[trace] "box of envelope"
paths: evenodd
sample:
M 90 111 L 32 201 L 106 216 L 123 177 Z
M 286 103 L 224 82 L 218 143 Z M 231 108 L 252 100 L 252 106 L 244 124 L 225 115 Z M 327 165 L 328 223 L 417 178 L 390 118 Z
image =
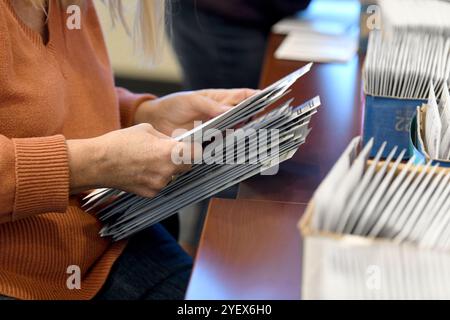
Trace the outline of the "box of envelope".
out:
M 303 260 L 301 297 L 306 300 L 363 299 L 377 300 L 396 299 L 450 299 L 450 280 L 448 274 L 450 266 L 450 251 L 444 252 L 436 250 L 426 250 L 410 244 L 396 244 L 392 241 L 371 239 L 364 237 L 323 233 L 309 229 L 305 221 L 303 237 Z M 313 215 L 313 206 L 310 206 L 308 216 Z
M 373 146 L 373 140 L 360 149 L 361 138 L 354 139 L 317 190 L 304 215 L 299 223 L 299 227 L 303 241 L 302 256 L 302 299 L 450 299 L 450 214 L 450 170 L 433 165 L 417 166 L 412 158 L 406 163 L 401 163 L 400 159 L 407 151 L 394 148 L 389 152 L 388 161 L 380 161 L 382 150 L 376 148 L 376 158 L 372 161 L 366 161 Z M 394 161 L 396 151 L 400 152 Z

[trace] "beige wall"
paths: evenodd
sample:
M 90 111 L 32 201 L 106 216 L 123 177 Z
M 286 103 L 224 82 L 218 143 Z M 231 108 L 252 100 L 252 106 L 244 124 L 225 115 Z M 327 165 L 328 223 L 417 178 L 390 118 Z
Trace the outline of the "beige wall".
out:
M 134 53 L 133 50 L 132 42 L 126 34 L 120 24 L 113 29 L 107 8 L 103 5 L 101 1 L 97 0 L 95 2 L 97 9 L 103 28 L 111 60 L 115 73 L 120 76 L 130 77 L 135 78 L 175 82 L 179 82 L 181 78 L 180 69 L 173 52 L 168 43 L 164 50 L 161 65 L 154 67 L 145 66 Z M 128 0 L 123 2 L 128 6 L 126 12 L 126 16 L 132 26 L 133 5 L 136 0 Z

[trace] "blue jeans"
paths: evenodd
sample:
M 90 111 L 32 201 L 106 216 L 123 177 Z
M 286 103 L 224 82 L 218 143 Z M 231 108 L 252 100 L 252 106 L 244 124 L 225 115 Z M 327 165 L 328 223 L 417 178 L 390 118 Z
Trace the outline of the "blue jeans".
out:
M 254 88 L 258 87 L 269 31 L 267 27 L 255 26 L 245 26 L 216 15 L 205 12 L 195 7 L 195 1 L 189 0 L 172 0 L 173 7 L 170 17 L 172 28 L 168 30 L 174 48 L 183 70 L 185 89 L 194 90 L 209 88 Z
M 131 239 L 126 248 L 122 254 L 115 263 L 106 282 L 94 300 L 180 300 L 184 298 L 192 267 L 192 260 L 179 246 L 173 237 L 160 225 L 156 225 L 136 235 Z M 15 300 L 8 297 L 4 297 L 0 296 L 0 300 Z

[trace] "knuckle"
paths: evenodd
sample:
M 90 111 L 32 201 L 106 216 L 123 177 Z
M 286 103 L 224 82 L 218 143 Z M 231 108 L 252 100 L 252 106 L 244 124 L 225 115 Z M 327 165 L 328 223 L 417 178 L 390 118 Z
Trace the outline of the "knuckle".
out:
M 162 176 L 156 177 L 153 183 L 154 187 L 159 190 L 163 189 L 168 183 L 171 177 L 170 175 L 170 178 Z
M 170 170 L 172 166 L 174 166 L 177 161 L 177 158 L 171 156 L 173 155 L 169 154 L 165 157 L 165 160 L 164 164 L 163 172 L 168 172 L 168 170 Z
M 166 156 L 170 156 L 169 157 L 174 153 L 178 153 L 182 149 L 181 145 L 177 142 L 170 141 L 167 143 L 167 147 L 165 150 Z
M 177 171 L 177 167 L 179 166 L 173 163 L 170 163 L 169 165 L 165 167 L 162 171 L 162 175 L 168 179 L 170 179 Z

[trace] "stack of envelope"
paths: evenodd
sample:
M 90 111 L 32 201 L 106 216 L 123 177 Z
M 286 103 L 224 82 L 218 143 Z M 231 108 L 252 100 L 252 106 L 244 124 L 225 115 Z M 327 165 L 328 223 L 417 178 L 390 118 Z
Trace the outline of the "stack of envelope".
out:
M 124 239 L 166 218 L 187 206 L 205 199 L 242 181 L 260 173 L 269 173 L 282 162 L 290 159 L 304 142 L 310 131 L 308 125 L 320 104 L 320 98 L 316 97 L 298 107 L 291 107 L 292 99 L 272 111 L 249 122 L 256 115 L 269 106 L 277 102 L 289 92 L 289 88 L 303 75 L 309 71 L 312 65 L 309 64 L 244 101 L 229 111 L 193 129 L 178 136 L 176 140 L 194 143 L 201 143 L 204 147 L 202 161 L 195 163 L 190 171 L 181 175 L 153 198 L 145 198 L 117 190 L 107 189 L 97 190 L 86 198 L 85 208 L 96 211 L 97 215 L 104 225 L 101 235 L 110 237 L 114 240 Z

